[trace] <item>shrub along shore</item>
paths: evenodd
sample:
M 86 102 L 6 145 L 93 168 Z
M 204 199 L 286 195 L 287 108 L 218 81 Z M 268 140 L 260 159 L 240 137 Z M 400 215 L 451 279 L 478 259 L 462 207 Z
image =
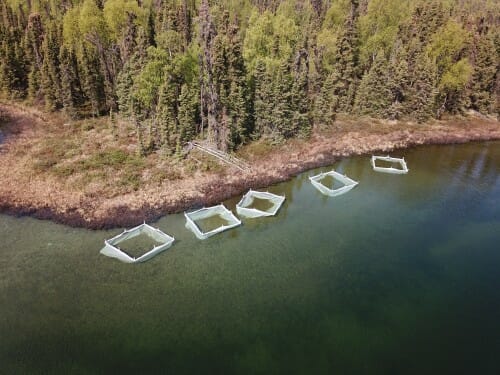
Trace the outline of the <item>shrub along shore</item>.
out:
M 137 156 L 136 134 L 133 130 L 116 133 L 114 122 L 104 118 L 66 122 L 61 114 L 49 114 L 11 103 L 0 104 L 0 130 L 4 136 L 0 148 L 0 212 L 18 216 L 27 215 L 73 226 L 94 229 L 133 226 L 144 221 L 152 221 L 166 214 L 179 212 L 192 207 L 215 204 L 245 192 L 250 188 L 259 189 L 289 179 L 302 172 L 317 167 L 329 165 L 341 158 L 378 152 L 388 153 L 393 150 L 427 144 L 449 144 L 500 139 L 500 125 L 497 120 L 472 113 L 465 117 L 452 117 L 423 124 L 338 116 L 334 125 L 323 128 L 315 128 L 308 139 L 293 139 L 274 145 L 263 138 L 240 148 L 235 155 L 251 163 L 252 169 L 246 173 L 220 164 L 206 155 L 193 151 L 183 158 L 166 157 L 160 150 L 147 156 Z M 119 119 L 121 129 L 127 128 L 127 123 Z

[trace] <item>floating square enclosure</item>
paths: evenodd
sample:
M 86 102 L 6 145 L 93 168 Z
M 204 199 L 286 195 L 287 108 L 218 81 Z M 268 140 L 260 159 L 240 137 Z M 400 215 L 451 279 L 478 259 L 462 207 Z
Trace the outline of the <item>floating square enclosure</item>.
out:
M 309 178 L 311 183 L 323 194 L 329 196 L 337 196 L 345 193 L 355 187 L 358 183 L 350 178 L 337 172 L 333 170 L 332 171 L 316 175 Z M 335 189 L 327 187 L 322 181 L 325 177 L 331 177 L 335 180 L 343 184 L 343 186 Z
M 144 223 L 134 228 L 127 230 L 120 234 L 108 240 L 105 240 L 105 246 L 100 252 L 101 254 L 118 259 L 126 263 L 134 263 L 143 262 L 153 257 L 171 246 L 175 239 L 162 231 Z M 144 235 L 160 244 L 155 246 L 150 250 L 136 258 L 128 254 L 118 246 L 119 244 L 136 237 L 140 236 Z
M 268 216 L 274 216 L 278 211 L 285 200 L 285 197 L 266 192 L 262 192 L 249 190 L 242 198 L 236 206 L 236 208 L 238 215 L 249 218 L 263 217 Z M 269 207 L 261 207 L 258 205 L 258 201 L 264 201 Z
M 409 171 L 405 162 L 404 158 L 398 158 L 387 156 L 371 156 L 371 164 L 374 171 L 387 173 L 400 174 L 405 174 Z M 379 160 L 385 162 L 399 164 L 401 168 L 385 167 L 377 166 L 375 162 Z
M 191 212 L 184 212 L 186 219 L 186 228 L 190 229 L 199 239 L 205 239 L 216 234 L 241 225 L 241 221 L 229 210 L 222 204 L 208 208 L 204 208 Z M 226 223 L 218 226 L 214 229 L 207 230 L 202 227 L 201 222 L 208 219 L 218 217 Z

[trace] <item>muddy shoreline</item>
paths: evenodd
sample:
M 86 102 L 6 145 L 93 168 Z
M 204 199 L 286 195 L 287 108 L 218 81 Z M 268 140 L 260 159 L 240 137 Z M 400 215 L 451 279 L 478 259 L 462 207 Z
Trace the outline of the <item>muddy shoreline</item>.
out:
M 401 128 L 401 124 L 395 124 L 381 128 L 353 128 L 352 124 L 322 132 L 317 132 L 307 141 L 293 141 L 277 147 L 264 156 L 255 157 L 246 155 L 248 162 L 253 166 L 250 172 L 238 172 L 229 168 L 224 170 L 169 183 L 155 188 L 149 187 L 114 198 L 87 196 L 78 192 L 61 189 L 57 184 L 38 193 L 35 181 L 30 183 L 30 189 L 2 188 L 0 181 L 0 213 L 16 216 L 28 216 L 40 219 L 49 220 L 74 227 L 81 227 L 91 229 L 103 229 L 134 226 L 144 221 L 151 222 L 167 214 L 182 212 L 188 209 L 216 204 L 245 192 L 250 188 L 263 188 L 289 179 L 307 170 L 329 165 L 342 158 L 358 155 L 367 155 L 377 152 L 384 152 L 424 145 L 437 144 L 442 145 L 464 143 L 474 141 L 487 141 L 500 140 L 500 126 L 497 120 L 466 119 L 468 120 L 440 122 L 430 125 Z M 2 179 L 14 179 L 6 169 Z M 194 186 L 188 190 L 185 186 Z M 3 156 L 0 152 L 0 163 Z

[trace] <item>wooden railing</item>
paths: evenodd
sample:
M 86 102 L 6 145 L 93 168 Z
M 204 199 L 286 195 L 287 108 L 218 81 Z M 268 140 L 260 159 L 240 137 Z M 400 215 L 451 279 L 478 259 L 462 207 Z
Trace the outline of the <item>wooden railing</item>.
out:
M 251 169 L 250 165 L 245 161 L 227 153 L 216 149 L 215 147 L 211 147 L 210 145 L 204 144 L 197 142 L 193 141 L 188 143 L 189 150 L 194 148 L 210 155 L 217 158 L 223 162 L 229 165 L 233 166 L 242 171 L 247 171 Z

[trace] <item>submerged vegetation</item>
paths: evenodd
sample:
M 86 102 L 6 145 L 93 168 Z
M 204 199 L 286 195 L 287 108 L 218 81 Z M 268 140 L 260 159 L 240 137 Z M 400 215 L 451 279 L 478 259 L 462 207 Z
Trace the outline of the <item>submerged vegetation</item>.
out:
M 266 1 L 244 0 L 213 1 L 175 0 L 83 0 L 63 1 L 39 0 L 0 0 L 0 92 L 4 98 L 25 100 L 29 103 L 43 105 L 49 111 L 62 111 L 71 118 L 108 116 L 113 133 L 128 132 L 131 125 L 139 156 L 161 150 L 163 155 L 180 154 L 185 142 L 195 138 L 206 138 L 223 150 L 232 150 L 247 142 L 263 137 L 275 142 L 294 137 L 309 137 L 313 128 L 332 125 L 339 113 L 393 119 L 408 118 L 422 122 L 445 113 L 457 114 L 470 109 L 486 114 L 498 114 L 500 35 L 497 2 L 488 0 L 463 1 L 459 0 L 394 0 Z M 113 164 L 119 152 L 88 163 Z

